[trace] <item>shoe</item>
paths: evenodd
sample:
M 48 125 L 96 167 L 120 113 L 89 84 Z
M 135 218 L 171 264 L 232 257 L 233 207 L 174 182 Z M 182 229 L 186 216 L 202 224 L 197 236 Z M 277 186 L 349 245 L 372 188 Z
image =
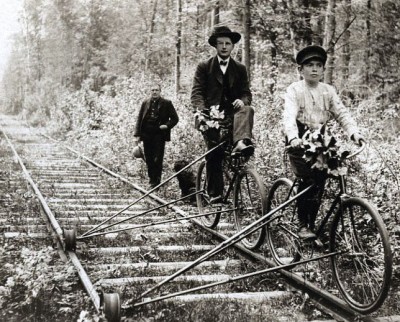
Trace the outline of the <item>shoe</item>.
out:
M 150 183 L 149 186 L 150 184 L 150 189 L 152 189 L 158 186 L 160 184 L 158 183 Z
M 232 155 L 242 154 L 240 155 L 245 156 L 249 157 L 253 155 L 254 153 L 254 146 L 250 140 L 248 139 L 244 139 L 238 141 L 232 151 Z
M 307 240 L 311 240 L 316 239 L 316 237 L 315 233 L 311 231 L 312 230 L 307 227 L 304 226 L 300 228 L 298 232 L 298 236 L 300 239 Z
M 223 199 L 221 195 L 216 196 L 212 197 L 211 196 L 209 203 L 210 204 L 215 204 L 222 203 Z

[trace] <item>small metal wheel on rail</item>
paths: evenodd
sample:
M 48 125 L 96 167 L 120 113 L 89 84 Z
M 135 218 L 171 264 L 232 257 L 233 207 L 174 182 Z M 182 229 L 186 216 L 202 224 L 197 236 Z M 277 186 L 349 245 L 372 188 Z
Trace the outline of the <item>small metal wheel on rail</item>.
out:
M 65 251 L 75 251 L 76 249 L 76 237 L 77 233 L 76 228 L 72 229 L 64 229 L 64 237 L 65 247 Z
M 119 322 L 121 318 L 121 307 L 119 295 L 118 293 L 103 293 L 102 296 L 102 304 L 104 313 L 107 320 L 107 321 L 112 322 Z

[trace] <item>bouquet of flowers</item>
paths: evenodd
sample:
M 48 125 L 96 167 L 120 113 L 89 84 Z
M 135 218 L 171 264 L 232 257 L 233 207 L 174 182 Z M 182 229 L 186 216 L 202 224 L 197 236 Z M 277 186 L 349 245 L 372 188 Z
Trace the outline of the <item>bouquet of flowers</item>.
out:
M 347 167 L 342 166 L 342 162 L 350 153 L 347 151 L 339 152 L 337 145 L 337 141 L 326 129 L 326 125 L 323 125 L 320 129 L 314 130 L 307 130 L 302 138 L 305 151 L 303 157 L 311 166 L 311 168 L 323 171 L 327 171 L 327 173 L 334 176 L 345 175 L 347 172 Z
M 210 111 L 209 114 L 207 114 L 201 111 L 197 111 L 195 114 L 196 119 L 197 118 L 199 126 L 199 130 L 203 133 L 212 128 L 219 129 L 221 125 L 220 123 L 225 117 L 225 115 L 224 111 L 219 111 L 219 105 L 214 105 L 210 107 Z
M 207 138 L 208 141 L 212 141 L 216 143 L 219 143 L 223 141 L 229 141 L 231 124 L 231 120 L 225 116 L 225 112 L 219 110 L 219 105 L 214 105 L 209 108 L 209 113 L 205 113 L 202 111 L 197 111 L 195 114 L 198 124 L 198 129 L 202 132 L 203 136 Z

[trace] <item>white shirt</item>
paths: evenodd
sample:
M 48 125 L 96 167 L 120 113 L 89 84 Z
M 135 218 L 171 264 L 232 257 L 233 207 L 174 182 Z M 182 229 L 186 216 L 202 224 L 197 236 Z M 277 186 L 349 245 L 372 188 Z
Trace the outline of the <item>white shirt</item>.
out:
M 220 67 L 223 74 L 225 74 L 226 71 L 229 63 L 230 57 L 229 57 L 225 60 L 224 61 L 221 57 L 217 56 L 218 58 L 218 62 Z M 225 65 L 221 65 L 220 62 L 222 61 L 227 62 L 227 64 Z
M 311 87 L 306 84 L 304 80 L 293 83 L 288 87 L 285 96 L 285 106 L 283 114 L 283 124 L 285 133 L 289 141 L 299 136 L 296 120 L 297 120 L 313 129 L 319 128 L 326 122 L 331 119 L 336 119 L 345 130 L 349 136 L 359 131 L 358 130 L 356 123 L 351 116 L 348 110 L 342 103 L 333 86 L 321 82 L 315 87 Z

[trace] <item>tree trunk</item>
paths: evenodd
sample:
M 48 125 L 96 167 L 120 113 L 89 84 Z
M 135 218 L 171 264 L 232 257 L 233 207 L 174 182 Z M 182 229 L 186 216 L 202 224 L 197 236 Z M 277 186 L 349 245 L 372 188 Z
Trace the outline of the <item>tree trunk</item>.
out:
M 343 43 L 342 52 L 343 50 L 342 59 L 342 80 L 344 86 L 346 84 L 349 77 L 349 68 L 351 55 L 350 50 L 350 39 L 351 33 L 349 27 L 351 23 L 351 16 L 350 16 L 352 11 L 351 8 L 351 0 L 345 0 L 346 4 L 345 3 L 346 13 L 346 19 L 344 25 L 345 33 L 344 31 L 343 38 Z
M 366 25 L 366 39 L 365 60 L 365 84 L 369 86 L 370 79 L 371 64 L 370 66 L 371 49 L 372 40 L 371 33 L 371 15 L 372 5 L 371 0 L 367 0 L 367 4 Z
M 214 26 L 219 24 L 220 22 L 220 10 L 219 1 L 216 1 L 215 5 L 212 10 L 211 17 L 211 27 L 215 27 Z
M 182 0 L 177 0 L 177 29 L 176 50 L 176 55 L 175 76 L 175 95 L 177 96 L 180 90 L 181 86 L 180 87 L 181 69 L 180 67 L 181 63 L 181 47 L 182 25 Z
M 157 5 L 158 0 L 155 0 L 153 4 L 153 8 L 152 13 L 150 24 L 149 37 L 147 43 L 146 49 L 145 66 L 144 70 L 145 72 L 148 70 L 149 58 L 149 54 L 151 50 L 152 45 L 152 41 L 155 27 L 155 21 Z
M 250 67 L 250 33 L 251 19 L 250 0 L 244 0 L 244 10 L 243 21 L 244 25 L 243 54 L 243 60 L 248 72 L 249 81 L 251 81 Z
M 329 84 L 332 84 L 333 79 L 334 59 L 335 50 L 334 49 L 334 42 L 333 37 L 334 39 L 336 25 L 335 14 L 335 10 L 336 0 L 328 0 L 326 15 L 324 44 L 323 45 L 327 51 L 328 57 L 326 64 L 326 68 L 324 77 L 324 81 Z

